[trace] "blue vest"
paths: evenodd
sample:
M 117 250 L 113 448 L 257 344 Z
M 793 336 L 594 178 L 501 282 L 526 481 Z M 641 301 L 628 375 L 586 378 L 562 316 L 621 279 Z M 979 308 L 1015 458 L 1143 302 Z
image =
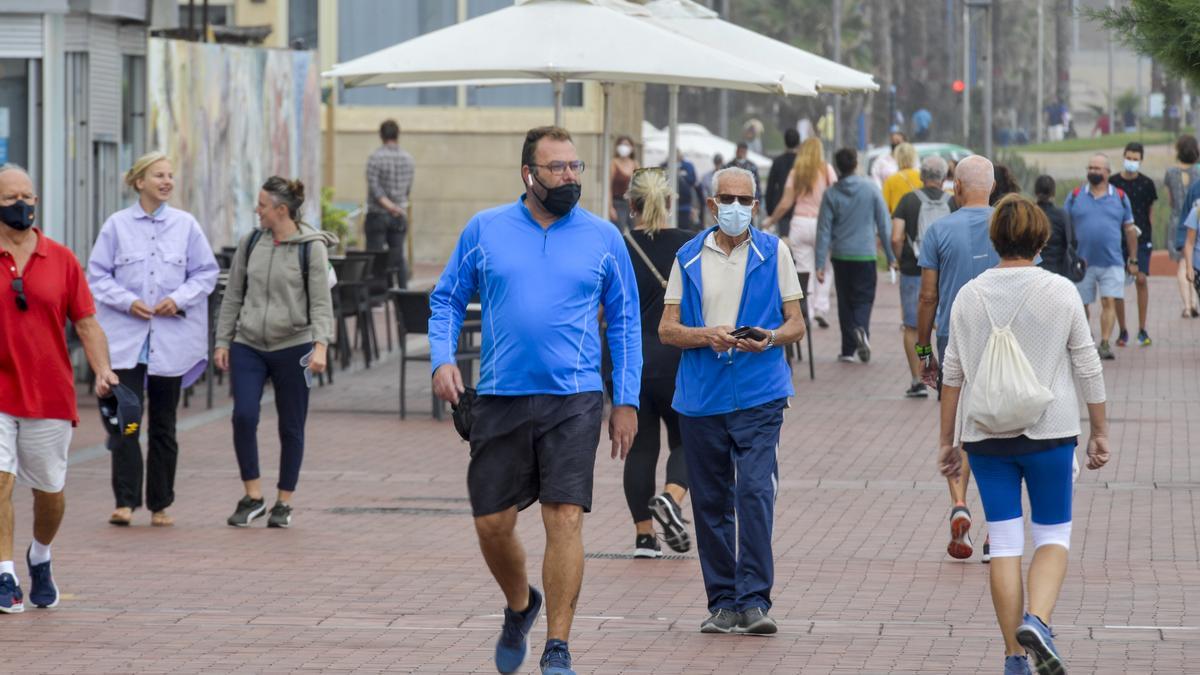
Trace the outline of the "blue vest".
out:
M 673 408 L 681 414 L 694 417 L 716 415 L 747 409 L 794 395 L 790 371 L 782 347 L 775 346 L 759 354 L 736 351 L 718 354 L 708 346 L 684 350 L 677 374 Z M 751 236 L 737 326 L 756 326 L 768 329 L 778 328 L 784 322 L 777 266 L 778 237 L 750 228 Z M 705 239 L 716 227 L 702 232 L 683 246 L 676 255 L 683 274 L 683 287 L 680 309 L 681 324 L 688 327 L 703 327 L 702 301 L 703 293 L 702 267 L 700 259 Z

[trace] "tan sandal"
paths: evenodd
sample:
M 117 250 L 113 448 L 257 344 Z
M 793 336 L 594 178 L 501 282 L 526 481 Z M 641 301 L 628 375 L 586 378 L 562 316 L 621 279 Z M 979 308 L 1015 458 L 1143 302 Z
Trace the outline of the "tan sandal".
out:
M 128 507 L 119 507 L 111 513 L 108 523 L 119 526 L 127 526 L 131 524 L 133 518 L 132 509 Z
M 174 525 L 174 519 L 164 511 L 160 511 L 152 513 L 151 525 L 157 527 L 169 527 Z

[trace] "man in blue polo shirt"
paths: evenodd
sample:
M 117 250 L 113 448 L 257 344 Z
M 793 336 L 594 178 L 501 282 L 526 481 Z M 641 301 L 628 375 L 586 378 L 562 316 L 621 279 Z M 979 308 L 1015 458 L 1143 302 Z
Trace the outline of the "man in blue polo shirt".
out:
M 1125 193 L 1107 183 L 1111 170 L 1108 156 L 1098 152 L 1089 161 L 1087 171 L 1087 185 L 1075 189 L 1065 200 L 1064 209 L 1072 220 L 1077 238 L 1079 255 L 1088 265 L 1085 277 L 1077 285 L 1085 309 L 1095 301 L 1098 287 L 1102 310 L 1100 340 L 1098 351 L 1102 359 L 1111 360 L 1115 357 L 1108 342 L 1116 321 L 1116 299 L 1124 297 L 1124 283 L 1126 273 L 1137 276 L 1139 263 L 1135 256 L 1123 261 L 1122 235 L 1129 252 L 1137 252 L 1137 235 L 1130 203 Z
M 697 544 L 710 615 L 701 625 L 701 632 L 775 634 L 778 626 L 768 614 L 772 604 L 773 571 L 772 538 L 774 504 L 778 487 L 777 449 L 784 408 L 793 392 L 790 370 L 781 347 L 804 337 L 804 324 L 799 305 L 802 292 L 788 246 L 775 237 L 750 226 L 757 209 L 755 175 L 734 166 L 715 173 L 709 207 L 719 225 L 702 232 L 680 248 L 668 280 L 659 332 L 662 343 L 683 349 L 672 406 L 680 415 L 680 430 L 687 461 Z
M 957 294 L 968 282 L 1000 262 L 989 235 L 989 223 L 992 212 L 989 197 L 994 185 L 994 167 L 988 159 L 974 154 L 958 163 L 954 177 L 954 199 L 961 207 L 952 214 L 936 220 L 927 230 L 921 243 L 918 264 L 921 269 L 921 283 L 918 303 L 916 356 L 923 362 L 922 379 L 928 387 L 938 386 L 938 369 L 948 343 L 950 316 Z M 969 462 L 963 461 L 964 469 L 959 476 L 947 478 L 951 502 L 949 555 L 957 559 L 969 559 L 973 554 L 973 543 L 969 533 L 972 521 L 966 501 L 970 477 Z M 930 341 L 936 316 L 936 361 Z M 988 543 L 984 542 L 983 561 L 988 562 Z
M 527 132 L 519 170 L 526 193 L 514 203 L 480 212 L 468 223 L 432 295 L 429 330 L 434 392 L 441 399 L 457 405 L 465 391 L 454 353 L 468 301 L 478 292 L 482 305 L 481 375 L 471 413 L 468 489 L 482 554 L 507 601 L 503 630 L 496 646 L 496 667 L 500 673 L 518 672 L 528 650 L 528 635 L 542 608 L 542 594 L 528 583 L 524 550 L 515 532 L 518 511 L 540 500 L 547 542 L 543 566 L 548 622 L 547 641 L 540 665 L 544 674 L 572 675 L 568 639 L 583 575 L 582 514 L 591 510 L 594 460 L 600 437 L 603 405 L 599 314 L 602 307 L 613 368 L 613 405 L 609 426 L 613 457 L 624 458 L 636 433 L 641 369 L 640 304 L 629 254 L 618 230 L 610 223 L 576 206 L 580 195 L 579 176 L 584 168 L 568 131 L 557 127 L 540 127 Z

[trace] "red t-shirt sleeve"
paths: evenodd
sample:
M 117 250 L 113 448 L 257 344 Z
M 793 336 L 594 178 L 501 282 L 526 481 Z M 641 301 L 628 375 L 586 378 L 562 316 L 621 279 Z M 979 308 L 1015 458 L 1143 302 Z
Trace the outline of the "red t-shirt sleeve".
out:
M 73 322 L 96 314 L 94 302 L 89 286 L 78 262 L 74 262 L 68 266 L 67 282 L 69 291 L 67 313 L 69 319 Z

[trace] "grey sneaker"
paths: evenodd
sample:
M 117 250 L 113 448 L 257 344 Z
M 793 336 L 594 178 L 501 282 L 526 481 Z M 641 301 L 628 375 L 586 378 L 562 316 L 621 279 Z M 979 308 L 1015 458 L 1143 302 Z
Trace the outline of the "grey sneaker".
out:
M 227 519 L 227 523 L 231 526 L 240 527 L 248 527 L 252 521 L 265 515 L 265 499 L 252 499 L 245 495 L 238 503 L 235 512 Z
M 1110 346 L 1107 341 L 1102 341 L 1097 348 L 1098 354 L 1101 360 L 1115 360 L 1115 356 L 1112 351 Z
M 292 514 L 292 508 L 289 503 L 277 502 L 272 508 L 269 515 L 267 526 L 270 528 L 287 528 L 290 526 Z
M 918 382 L 913 384 L 910 388 L 906 390 L 905 395 L 908 398 L 928 398 L 928 392 L 926 386 L 922 383 Z
M 763 635 L 775 634 L 778 630 L 778 626 L 774 619 L 769 616 L 764 608 L 756 607 L 749 609 L 742 613 L 740 622 L 735 632 L 741 633 Z
M 854 333 L 855 340 L 857 345 L 856 354 L 862 363 L 868 363 L 871 356 L 871 351 L 869 341 L 865 329 L 861 327 L 856 327 Z
M 739 625 L 741 618 L 740 614 L 731 610 L 721 608 L 712 613 L 712 615 L 701 624 L 700 632 L 713 634 L 714 633 L 725 634 L 733 632 Z

